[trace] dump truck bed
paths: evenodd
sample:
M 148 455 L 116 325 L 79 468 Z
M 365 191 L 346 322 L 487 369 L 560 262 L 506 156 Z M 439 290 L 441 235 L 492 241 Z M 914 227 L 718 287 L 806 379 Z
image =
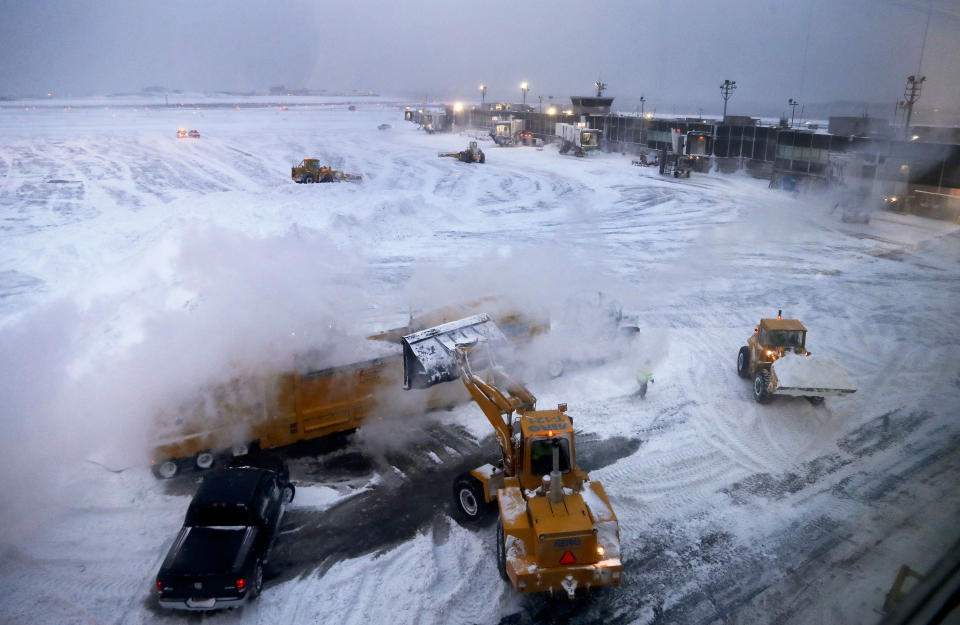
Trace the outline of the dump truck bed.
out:
M 771 365 L 776 385 L 773 393 L 779 395 L 804 396 L 831 396 L 849 394 L 856 391 L 856 387 L 844 370 L 834 362 L 821 358 L 792 354 L 788 354 Z

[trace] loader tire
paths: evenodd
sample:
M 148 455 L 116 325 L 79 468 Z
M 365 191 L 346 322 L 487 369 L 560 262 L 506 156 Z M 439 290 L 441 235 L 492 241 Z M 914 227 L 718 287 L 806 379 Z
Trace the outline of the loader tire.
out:
M 502 519 L 498 519 L 496 537 L 497 563 L 499 574 L 504 581 L 510 581 L 506 569 L 505 536 Z
M 479 159 L 479 163 L 483 164 L 484 162 L 485 164 L 485 154 L 481 153 Z
M 770 399 L 772 397 L 769 391 L 770 376 L 769 372 L 765 370 L 761 370 L 756 375 L 754 381 L 754 397 L 757 402 L 763 404 L 767 403 Z
M 467 473 L 463 473 L 455 480 L 453 489 L 454 503 L 460 518 L 468 523 L 479 523 L 490 508 L 484 498 L 482 484 L 474 477 Z
M 309 184 L 315 183 L 313 178 L 312 175 L 308 175 L 304 176 L 303 181 L 303 182 Z
M 320 180 L 321 183 L 329 183 L 334 181 L 333 175 L 328 173 L 323 176 Z
M 737 359 L 737 371 L 740 377 L 745 378 L 749 378 L 750 360 L 750 351 L 748 347 L 744 346 L 739 351 Z

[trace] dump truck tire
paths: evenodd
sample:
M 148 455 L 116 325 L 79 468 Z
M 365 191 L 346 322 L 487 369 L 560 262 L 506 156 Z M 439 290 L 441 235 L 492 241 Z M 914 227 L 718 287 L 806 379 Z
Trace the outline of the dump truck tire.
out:
M 739 351 L 737 359 L 737 371 L 740 377 L 745 378 L 749 378 L 750 351 L 748 347 L 744 346 Z
M 168 460 L 153 466 L 152 470 L 155 476 L 159 479 L 170 479 L 179 473 L 179 464 L 173 460 Z
M 510 581 L 506 569 L 505 537 L 502 519 L 498 519 L 496 537 L 497 545 L 496 543 L 497 562 L 499 574 L 504 581 Z
M 484 498 L 482 484 L 470 474 L 463 473 L 455 480 L 453 491 L 455 506 L 461 519 L 469 523 L 477 523 L 482 519 L 488 508 L 487 504 Z
M 211 468 L 215 462 L 215 456 L 209 451 L 202 451 L 197 454 L 194 461 L 195 467 L 200 470 L 206 470 Z
M 770 375 L 768 371 L 763 370 L 758 372 L 754 380 L 754 397 L 757 402 L 762 404 L 766 403 L 770 400 L 771 396 L 769 389 Z

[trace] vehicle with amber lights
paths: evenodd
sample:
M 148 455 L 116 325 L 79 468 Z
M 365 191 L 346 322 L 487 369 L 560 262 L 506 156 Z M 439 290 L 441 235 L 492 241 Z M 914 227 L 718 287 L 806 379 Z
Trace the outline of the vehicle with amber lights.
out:
M 294 487 L 288 480 L 286 471 L 244 466 L 219 470 L 206 474 L 189 506 L 183 526 L 166 555 L 156 578 L 156 591 L 159 604 L 163 608 L 197 611 L 204 611 L 238 607 L 260 595 L 263 583 L 263 569 L 278 531 L 285 507 L 294 497 Z
M 480 314 L 404 336 L 404 389 L 424 388 L 459 377 L 494 429 L 502 457 L 494 464 L 486 464 L 458 477 L 453 484 L 454 505 L 460 517 L 469 522 L 480 521 L 495 502 L 500 511 L 495 542 L 499 574 L 521 593 L 564 591 L 572 599 L 577 589 L 620 585 L 622 572 L 619 525 L 603 487 L 577 465 L 574 428 L 565 404 L 559 404 L 556 409 L 536 410 L 536 398 L 521 382 L 509 376 L 496 361 L 494 349 L 506 345 L 506 338 L 487 314 Z
M 826 396 L 838 396 L 855 392 L 856 388 L 843 369 L 834 363 L 823 359 L 814 359 L 806 347 L 807 330 L 799 320 L 782 318 L 782 311 L 778 311 L 777 319 L 763 318 L 747 341 L 747 345 L 740 348 L 737 359 L 737 372 L 743 378 L 753 378 L 753 396 L 758 403 L 766 403 L 775 395 L 806 397 L 811 403 L 820 404 Z

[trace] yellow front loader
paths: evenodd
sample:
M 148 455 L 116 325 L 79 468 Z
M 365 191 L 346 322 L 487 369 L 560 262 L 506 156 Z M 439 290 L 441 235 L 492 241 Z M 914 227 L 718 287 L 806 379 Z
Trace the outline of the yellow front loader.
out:
M 362 176 L 358 174 L 351 174 L 337 170 L 325 165 L 321 165 L 318 159 L 303 159 L 299 164 L 291 167 L 291 178 L 298 183 L 322 183 L 346 181 L 358 181 L 362 180 Z
M 494 464 L 486 464 L 460 476 L 454 481 L 453 496 L 457 513 L 468 522 L 480 521 L 495 501 L 499 510 L 496 545 L 499 572 L 519 593 L 564 591 L 571 599 L 578 588 L 620 585 L 622 571 L 618 520 L 600 482 L 592 482 L 576 462 L 574 429 L 565 404 L 559 404 L 556 409 L 535 410 L 536 398 L 522 383 L 512 378 L 494 360 L 492 347 L 506 344 L 506 338 L 487 314 L 480 314 L 405 336 L 402 340 L 404 360 L 404 389 L 424 388 L 459 377 L 494 429 L 502 457 Z M 483 371 L 483 377 L 474 371 L 474 366 Z
M 459 152 L 438 153 L 438 157 L 446 157 L 455 158 L 461 162 L 470 163 L 485 163 L 485 155 L 479 147 L 477 141 L 471 141 L 467 149 Z

